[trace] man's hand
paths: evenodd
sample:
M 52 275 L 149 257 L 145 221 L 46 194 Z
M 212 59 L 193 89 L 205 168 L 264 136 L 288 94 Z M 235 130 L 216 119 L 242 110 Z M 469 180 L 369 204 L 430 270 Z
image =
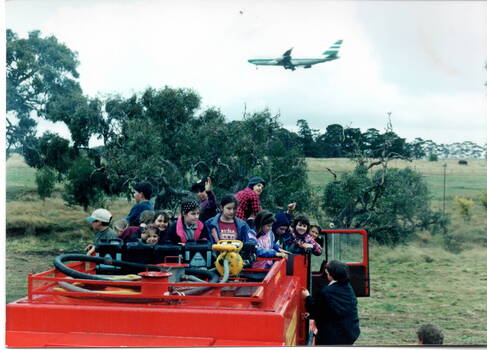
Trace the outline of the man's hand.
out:
M 212 181 L 210 177 L 207 177 L 207 181 L 205 183 L 205 191 L 208 192 L 212 191 Z
M 310 294 L 308 290 L 307 289 L 303 289 L 305 290 L 302 290 L 302 296 L 305 298 L 309 296 Z

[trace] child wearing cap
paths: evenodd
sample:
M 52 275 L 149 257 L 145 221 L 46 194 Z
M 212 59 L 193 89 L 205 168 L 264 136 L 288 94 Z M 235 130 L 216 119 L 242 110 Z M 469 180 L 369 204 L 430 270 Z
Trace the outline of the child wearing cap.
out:
M 286 258 L 288 253 L 284 250 L 280 248 L 279 244 L 276 243 L 274 234 L 271 229 L 272 226 L 275 221 L 273 214 L 267 210 L 262 210 L 257 215 L 255 219 L 255 229 L 258 247 L 256 254 L 257 257 L 267 258 L 282 257 Z M 254 268 L 269 268 L 273 265 L 273 260 L 260 260 L 262 261 L 257 261 L 251 266 Z
M 95 237 L 94 244 L 91 244 L 86 247 L 85 250 L 88 255 L 94 253 L 96 245 L 102 241 L 107 241 L 114 238 L 118 238 L 116 232 L 112 230 L 109 226 L 110 222 L 112 218 L 112 214 L 108 210 L 101 208 L 94 210 L 90 217 L 86 217 L 86 221 L 90 223 L 92 227 L 95 232 Z
M 239 204 L 237 211 L 235 215 L 238 219 L 246 220 L 249 218 L 256 218 L 257 213 L 261 211 L 260 196 L 264 189 L 265 182 L 262 178 L 258 177 L 252 177 L 249 181 L 246 188 L 236 193 L 236 197 Z
M 139 182 L 133 186 L 134 192 L 134 198 L 136 203 L 131 209 L 126 219 L 129 223 L 129 226 L 139 226 L 140 222 L 139 219 L 142 212 L 146 210 L 154 210 L 150 200 L 153 190 L 152 185 L 147 182 Z
M 172 244 L 185 243 L 189 240 L 208 239 L 207 233 L 202 232 L 204 226 L 202 222 L 198 220 L 199 214 L 199 203 L 194 199 L 190 198 L 188 199 L 184 199 L 181 204 L 181 215 L 177 219 L 168 229 L 167 235 Z
M 194 191 L 200 200 L 199 208 L 200 208 L 199 220 L 204 223 L 209 219 L 217 215 L 218 211 L 217 200 L 215 195 L 212 189 L 212 181 L 210 177 L 205 178 L 207 179 L 202 179 L 194 184 L 191 189 L 193 193 Z

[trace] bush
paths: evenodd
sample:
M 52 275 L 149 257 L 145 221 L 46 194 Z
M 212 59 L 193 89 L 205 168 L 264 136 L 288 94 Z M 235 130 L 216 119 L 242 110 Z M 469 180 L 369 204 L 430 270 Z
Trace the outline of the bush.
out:
M 474 203 L 474 201 L 470 199 L 461 197 L 456 197 L 454 201 L 454 203 L 460 215 L 461 216 L 462 216 L 465 221 L 470 221 L 472 214 L 472 210 Z
M 487 191 L 482 191 L 478 198 L 481 203 L 486 210 L 487 210 Z
M 380 244 L 395 245 L 410 240 L 416 230 L 430 230 L 431 234 L 435 234 L 440 228 L 446 229 L 448 222 L 442 214 L 431 210 L 428 188 L 423 176 L 410 168 L 382 170 L 374 172 L 362 165 L 358 165 L 353 172 L 343 174 L 340 179 L 327 184 L 324 191 L 322 207 L 327 215 L 334 217 L 333 221 L 338 228 L 353 228 L 366 227 L 371 237 Z
M 431 153 L 429 156 L 428 160 L 433 162 L 434 161 L 438 161 L 438 155 Z
M 43 167 L 36 172 L 35 179 L 37 186 L 37 191 L 41 199 L 44 200 L 52 195 L 56 180 L 56 172 L 49 167 Z

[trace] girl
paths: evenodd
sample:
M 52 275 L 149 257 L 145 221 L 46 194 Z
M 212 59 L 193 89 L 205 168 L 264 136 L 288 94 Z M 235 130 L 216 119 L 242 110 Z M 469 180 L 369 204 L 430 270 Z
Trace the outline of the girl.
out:
M 158 229 L 160 238 L 160 242 L 165 242 L 163 241 L 169 240 L 168 233 L 168 229 L 170 222 L 170 217 L 168 212 L 164 210 L 159 210 L 155 212 L 155 219 L 153 225 L 155 227 Z
M 148 226 L 141 235 L 141 239 L 143 243 L 154 245 L 158 244 L 160 236 L 159 235 L 159 231 L 157 227 L 153 226 Z
M 293 229 L 294 243 L 293 242 L 292 252 L 296 254 L 303 254 L 310 250 L 314 255 L 321 255 L 322 251 L 321 246 L 315 242 L 313 238 L 309 235 L 310 225 L 309 219 L 304 215 L 298 215 L 294 220 L 292 225 Z
M 266 210 L 262 210 L 257 215 L 255 219 L 255 226 L 257 235 L 256 235 L 258 247 L 256 253 L 257 257 L 263 257 L 267 258 L 274 257 L 282 257 L 287 258 L 288 252 L 280 248 L 279 244 L 275 243 L 275 237 L 271 229 L 272 225 L 275 221 L 273 214 Z M 267 260 L 265 261 L 257 261 L 253 264 L 252 268 L 269 268 L 273 265 L 273 260 Z
M 238 202 L 235 196 L 230 193 L 222 198 L 220 204 L 223 212 L 206 221 L 204 230 L 206 235 L 208 235 L 213 245 L 220 240 L 239 240 L 244 243 L 251 239 L 257 242 L 255 236 L 246 222 L 240 219 L 235 216 L 238 206 Z
M 320 226 L 315 224 L 310 226 L 310 230 L 309 233 L 311 237 L 312 238 L 319 244 L 321 248 L 323 248 L 324 240 L 322 235 L 321 237 L 321 232 L 322 230 Z
M 203 226 L 204 226 L 202 222 L 198 220 L 199 212 L 199 205 L 197 201 L 193 199 L 186 199 L 182 201 L 181 208 L 181 215 L 177 219 L 168 229 L 167 235 L 172 244 L 185 243 L 189 240 L 207 239 L 208 238 L 207 234 L 202 232 Z

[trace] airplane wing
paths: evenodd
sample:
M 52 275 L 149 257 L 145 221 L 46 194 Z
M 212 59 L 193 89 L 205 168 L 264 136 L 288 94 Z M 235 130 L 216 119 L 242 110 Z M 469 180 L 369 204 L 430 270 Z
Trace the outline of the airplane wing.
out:
M 293 69 L 294 71 L 294 67 L 291 62 L 291 53 L 293 49 L 293 47 L 285 52 L 284 53 L 279 61 L 279 64 L 281 64 L 287 69 Z
M 292 47 L 291 49 L 287 50 L 283 55 L 282 57 L 285 58 L 291 58 L 291 53 L 293 49 Z

